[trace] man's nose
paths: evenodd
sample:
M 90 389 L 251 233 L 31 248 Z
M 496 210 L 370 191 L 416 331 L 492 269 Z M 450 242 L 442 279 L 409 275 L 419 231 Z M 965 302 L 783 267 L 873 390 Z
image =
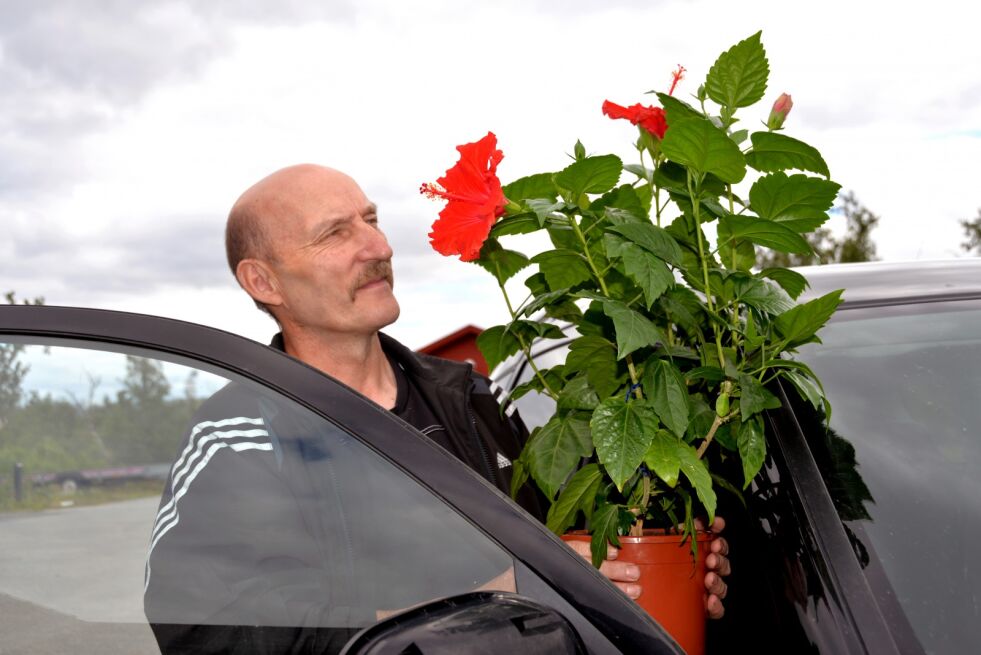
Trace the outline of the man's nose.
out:
M 362 249 L 361 250 L 365 258 L 369 260 L 386 260 L 391 259 L 393 252 L 383 232 L 378 227 L 362 221 L 361 225 L 363 237 Z

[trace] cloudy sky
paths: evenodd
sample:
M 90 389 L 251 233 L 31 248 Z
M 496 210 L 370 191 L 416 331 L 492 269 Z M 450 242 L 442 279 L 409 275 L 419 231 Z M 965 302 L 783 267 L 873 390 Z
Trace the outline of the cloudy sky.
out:
M 677 93 L 692 94 L 719 52 L 762 28 L 771 69 L 767 103 L 785 90 L 795 98 L 787 132 L 820 148 L 836 179 L 883 219 L 874 234 L 881 258 L 894 261 L 958 256 L 962 236 L 957 220 L 974 217 L 981 202 L 981 51 L 976 44 L 978 19 L 964 3 L 934 0 L 927 11 L 902 2 L 726 2 L 718 0 L 496 0 L 492 2 L 361 0 L 156 0 L 0 0 L 0 287 L 57 304 L 112 308 L 184 318 L 266 341 L 273 327 L 238 289 L 224 264 L 222 233 L 227 210 L 242 190 L 276 168 L 303 161 L 326 163 L 351 173 L 381 208 L 382 225 L 392 243 L 402 318 L 388 331 L 416 348 L 469 322 L 486 327 L 504 320 L 503 304 L 490 277 L 475 267 L 434 254 L 425 236 L 440 207 L 417 194 L 420 181 L 433 180 L 455 161 L 455 146 L 494 131 L 506 156 L 498 172 L 505 181 L 534 172 L 562 169 L 577 137 L 591 153 L 613 152 L 630 159 L 633 127 L 600 115 L 604 98 L 631 105 L 652 87 L 665 90 L 677 63 L 690 71 Z

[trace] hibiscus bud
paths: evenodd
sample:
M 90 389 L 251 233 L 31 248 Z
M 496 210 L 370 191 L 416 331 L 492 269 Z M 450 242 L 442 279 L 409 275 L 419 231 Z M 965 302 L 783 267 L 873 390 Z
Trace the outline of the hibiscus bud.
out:
M 778 97 L 773 106 L 767 122 L 767 127 L 771 130 L 780 130 L 793 105 L 792 99 L 789 94 L 783 93 Z

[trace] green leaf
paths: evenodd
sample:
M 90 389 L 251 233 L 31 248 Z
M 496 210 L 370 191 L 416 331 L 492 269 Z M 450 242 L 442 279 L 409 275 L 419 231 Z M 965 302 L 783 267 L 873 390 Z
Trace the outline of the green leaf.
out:
M 750 190 L 749 197 L 752 209 L 762 218 L 777 221 L 798 232 L 811 232 L 828 220 L 827 211 L 831 208 L 841 187 L 836 183 L 823 179 L 800 174 L 789 176 L 781 172 L 776 172 L 759 178 Z
M 679 439 L 665 430 L 658 430 L 655 435 L 644 457 L 644 463 L 662 480 L 670 487 L 675 487 L 677 483 L 681 464 L 678 454 Z
M 570 372 L 580 371 L 585 372 L 590 383 L 599 397 L 606 397 L 615 392 L 621 385 L 622 376 L 618 371 L 615 348 L 613 344 L 600 336 L 583 336 L 572 341 L 566 360 L 566 369 Z
M 599 403 L 598 395 L 589 384 L 587 375 L 582 373 L 567 382 L 560 392 L 557 405 L 559 410 L 584 410 L 591 411 L 595 409 Z
M 635 246 L 626 248 L 621 254 L 625 272 L 644 292 L 647 307 L 650 308 L 653 304 L 675 281 L 672 273 L 665 262 L 646 250 Z
M 517 215 L 506 216 L 493 225 L 490 232 L 490 237 L 496 238 L 507 235 L 532 233 L 542 228 L 540 220 L 534 213 L 522 213 Z
M 576 162 L 554 175 L 553 179 L 555 184 L 561 189 L 568 191 L 572 198 L 576 199 L 584 193 L 603 193 L 614 187 L 619 180 L 622 169 L 622 161 L 616 155 L 601 155 L 587 158 Z
M 654 178 L 655 185 L 672 193 L 688 198 L 687 176 L 686 169 L 681 165 L 671 161 L 664 161 L 658 166 Z M 703 201 L 712 198 L 717 198 L 727 193 L 726 185 L 720 179 L 713 175 L 707 175 L 701 184 L 700 195 Z
M 560 339 L 565 337 L 564 333 L 554 324 L 536 321 L 516 320 L 510 324 L 492 327 L 485 330 L 477 337 L 476 342 L 486 361 L 489 369 L 493 369 L 505 359 L 519 351 L 521 347 L 521 339 L 527 344 L 538 338 Z
M 607 258 L 621 257 L 624 251 L 634 245 L 632 242 L 616 234 L 608 232 L 603 234 L 603 242 Z
M 664 93 L 656 93 L 657 96 L 665 113 L 669 129 L 674 124 L 681 120 L 689 118 L 704 119 L 704 115 L 698 110 L 694 108 L 690 105 L 679 99 Z
M 540 272 L 538 272 L 528 277 L 524 282 L 525 285 L 534 296 L 539 296 L 549 292 L 550 290 L 544 275 Z
M 544 275 L 551 289 L 569 288 L 591 279 L 591 273 L 588 265 L 584 258 L 579 253 L 572 250 L 558 249 L 543 252 L 534 256 L 531 261 L 539 265 L 539 269 Z
M 481 249 L 480 258 L 475 262 L 480 266 L 491 273 L 498 281 L 502 285 L 524 267 L 528 266 L 530 262 L 526 256 L 519 252 L 511 250 L 503 249 L 495 239 L 488 239 Z
M 789 380 L 799 392 L 801 396 L 811 403 L 817 411 L 822 411 L 824 408 L 824 397 L 818 384 L 812 379 L 796 371 L 785 371 L 781 375 Z
M 701 366 L 688 370 L 684 376 L 686 380 L 692 383 L 702 380 L 713 382 L 720 382 L 725 379 L 725 375 L 722 369 L 716 366 Z
M 805 277 L 799 273 L 789 269 L 776 267 L 763 269 L 758 275 L 774 280 L 778 284 L 789 294 L 791 298 L 796 299 L 807 288 L 808 283 Z
M 546 198 L 552 200 L 556 198 L 558 192 L 552 179 L 553 173 L 542 173 L 520 178 L 502 187 L 503 194 L 510 202 L 517 202 L 532 198 Z
M 794 169 L 814 172 L 829 177 L 830 173 L 824 160 L 816 149 L 800 141 L 778 133 L 770 132 L 756 132 L 751 135 L 752 150 L 746 154 L 746 162 L 755 169 L 762 172 L 773 172 Z
M 697 333 L 700 325 L 699 315 L 701 316 L 702 307 L 701 302 L 694 292 L 680 284 L 670 289 L 659 299 L 659 303 L 671 321 L 678 324 L 690 333 Z
M 763 279 L 755 277 L 735 282 L 736 299 L 767 314 L 776 315 L 784 312 L 793 307 L 794 303 L 782 288 Z
M 590 523 L 592 533 L 591 544 L 592 565 L 598 569 L 606 557 L 608 550 L 608 543 L 612 543 L 616 546 L 620 545 L 617 534 L 619 507 L 615 505 L 606 505 L 596 510 Z
M 747 129 L 744 129 L 733 132 L 729 135 L 733 142 L 739 145 L 748 138 L 749 133 Z
M 737 437 L 737 443 L 744 475 L 744 482 L 743 489 L 747 488 L 762 467 L 766 454 L 766 446 L 763 429 L 762 417 L 756 416 L 751 420 L 741 424 Z
M 632 185 L 624 184 L 612 190 L 596 200 L 590 206 L 590 210 L 599 214 L 606 210 L 607 217 L 628 218 L 632 220 L 647 220 L 647 212 L 636 190 Z M 612 210 L 620 210 L 615 212 Z
M 653 323 L 641 314 L 631 309 L 624 303 L 612 300 L 605 300 L 603 304 L 603 312 L 613 320 L 616 334 L 618 352 L 617 359 L 621 359 L 638 349 L 665 342 L 664 338 Z
M 591 509 L 602 479 L 602 472 L 597 464 L 592 463 L 585 466 L 574 474 L 560 494 L 557 500 L 549 509 L 546 521 L 546 527 L 559 536 L 574 523 L 576 514 L 580 510 L 587 512 L 587 508 Z
M 786 341 L 788 347 L 793 347 L 810 341 L 815 334 L 831 317 L 840 303 L 843 290 L 837 290 L 793 308 L 775 318 L 774 323 L 775 328 Z
M 624 170 L 633 174 L 639 178 L 648 182 L 652 181 L 654 171 L 642 165 L 636 164 L 624 164 Z
M 636 244 L 670 264 L 678 266 L 682 261 L 682 253 L 679 245 L 668 231 L 649 223 L 627 223 L 608 227 L 607 232 L 617 234 Z
M 645 394 L 662 422 L 679 438 L 683 438 L 688 426 L 690 418 L 690 399 L 684 379 L 675 366 L 666 360 L 660 359 L 648 365 L 643 377 L 643 387 Z
M 744 497 L 738 488 L 737 488 L 724 477 L 715 473 L 712 474 L 712 479 L 716 486 L 733 494 L 737 498 L 744 509 L 746 509 L 747 505 Z
M 525 204 L 534 213 L 540 227 L 544 227 L 548 221 L 556 211 L 563 209 L 565 205 L 564 201 L 553 201 L 549 199 L 528 199 Z
M 761 33 L 758 32 L 737 44 L 721 55 L 711 67 L 705 82 L 705 91 L 710 98 L 717 103 L 732 109 L 750 106 L 762 98 L 766 90 L 769 70 L 765 52 L 760 40 Z
M 703 439 L 708 433 L 715 419 L 716 414 L 713 408 L 709 406 L 702 394 L 696 394 L 691 397 L 692 404 L 691 419 L 685 441 L 692 442 Z
M 561 418 L 556 416 L 534 432 L 527 445 L 529 468 L 532 476 L 546 495 L 552 499 L 578 465 L 580 459 L 591 454 L 593 449 L 589 423 L 575 414 L 570 414 Z
M 777 222 L 750 216 L 729 215 L 720 219 L 720 226 L 723 226 L 732 239 L 744 238 L 757 244 L 782 252 L 805 254 L 812 253 L 811 248 L 807 240 L 795 231 Z
M 708 523 L 710 526 L 714 519 L 717 500 L 712 484 L 712 480 L 706 464 L 698 458 L 696 450 L 690 445 L 679 443 L 676 447 L 680 463 L 680 469 L 693 486 L 699 499 L 708 513 Z
M 622 491 L 624 482 L 636 473 L 659 427 L 658 418 L 652 407 L 643 401 L 635 400 L 628 402 L 619 397 L 605 399 L 593 413 L 590 425 L 593 440 L 600 463 L 602 463 L 618 490 Z
M 779 399 L 770 392 L 753 376 L 746 374 L 742 374 L 738 377 L 741 391 L 740 404 L 740 416 L 744 424 L 753 416 L 767 409 L 775 409 L 781 406 Z
M 756 262 L 756 249 L 751 241 L 733 238 L 731 232 L 729 224 L 720 221 L 717 232 L 719 248 L 719 259 L 728 268 L 733 270 L 750 271 Z
M 686 166 L 699 173 L 712 173 L 724 182 L 735 184 L 742 180 L 746 172 L 745 158 L 737 145 L 728 137 L 726 133 L 705 119 L 686 118 L 674 124 L 668 129 L 662 142 L 662 150 L 669 159 Z
M 523 458 L 524 453 L 512 462 L 512 477 L 510 487 L 510 495 L 512 499 L 516 498 L 521 489 L 527 481 L 529 477 L 529 473 Z
M 476 343 L 487 363 L 488 370 L 492 370 L 503 361 L 520 350 L 520 343 L 515 335 L 508 330 L 508 326 L 498 325 L 484 330 L 476 339 Z
M 531 300 L 528 304 L 521 306 L 516 312 L 516 314 L 529 317 L 541 309 L 558 301 L 564 300 L 569 292 L 569 288 L 546 292 Z

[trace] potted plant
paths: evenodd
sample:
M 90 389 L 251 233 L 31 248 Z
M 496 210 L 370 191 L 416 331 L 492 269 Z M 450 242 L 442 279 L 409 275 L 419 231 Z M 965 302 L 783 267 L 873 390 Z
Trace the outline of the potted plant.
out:
M 617 154 L 592 155 L 577 141 L 572 163 L 558 171 L 526 176 L 502 187 L 496 172 L 503 155 L 493 133 L 458 148 L 461 160 L 434 184 L 423 184 L 422 193 L 448 201 L 430 235 L 435 250 L 477 263 L 495 276 L 512 320 L 484 331 L 478 342 L 490 368 L 518 351 L 527 357 L 535 377 L 512 392 L 512 399 L 533 390 L 549 395 L 557 407 L 549 422 L 534 431 L 514 469 L 514 490 L 531 478 L 551 502 L 546 525 L 560 536 L 582 517 L 589 529 L 594 566 L 601 564 L 609 542 L 617 546 L 655 531 L 669 534 L 674 552 L 683 540 L 690 544 L 685 577 L 692 577 L 700 610 L 702 577 L 691 575 L 691 556 L 698 553 L 695 516 L 714 517 L 718 489 L 744 489 L 761 469 L 766 453 L 762 412 L 780 405 L 767 386 L 784 379 L 818 407 L 826 405 L 819 382 L 807 365 L 784 356 L 815 337 L 840 302 L 840 291 L 800 304 L 794 302 L 808 284 L 798 272 L 783 268 L 755 269 L 758 247 L 797 254 L 811 251 L 804 235 L 824 224 L 839 190 L 818 150 L 781 132 L 792 99 L 781 94 L 767 116 L 751 112 L 766 93 L 769 64 L 758 32 L 720 55 L 689 103 L 673 95 L 685 69 L 677 69 L 667 93 L 657 93 L 658 106 L 605 104 L 601 110 L 611 118 L 626 119 L 638 126 L 637 162 L 625 165 Z M 530 356 L 533 341 L 571 338 L 565 362 L 541 371 Z M 501 245 L 505 236 L 545 232 L 552 246 L 530 257 Z M 530 266 L 525 300 L 512 299 L 504 283 Z M 729 457 L 742 463 L 739 479 L 729 480 L 709 464 Z M 575 327 L 567 333 L 554 322 L 538 320 L 543 315 Z

